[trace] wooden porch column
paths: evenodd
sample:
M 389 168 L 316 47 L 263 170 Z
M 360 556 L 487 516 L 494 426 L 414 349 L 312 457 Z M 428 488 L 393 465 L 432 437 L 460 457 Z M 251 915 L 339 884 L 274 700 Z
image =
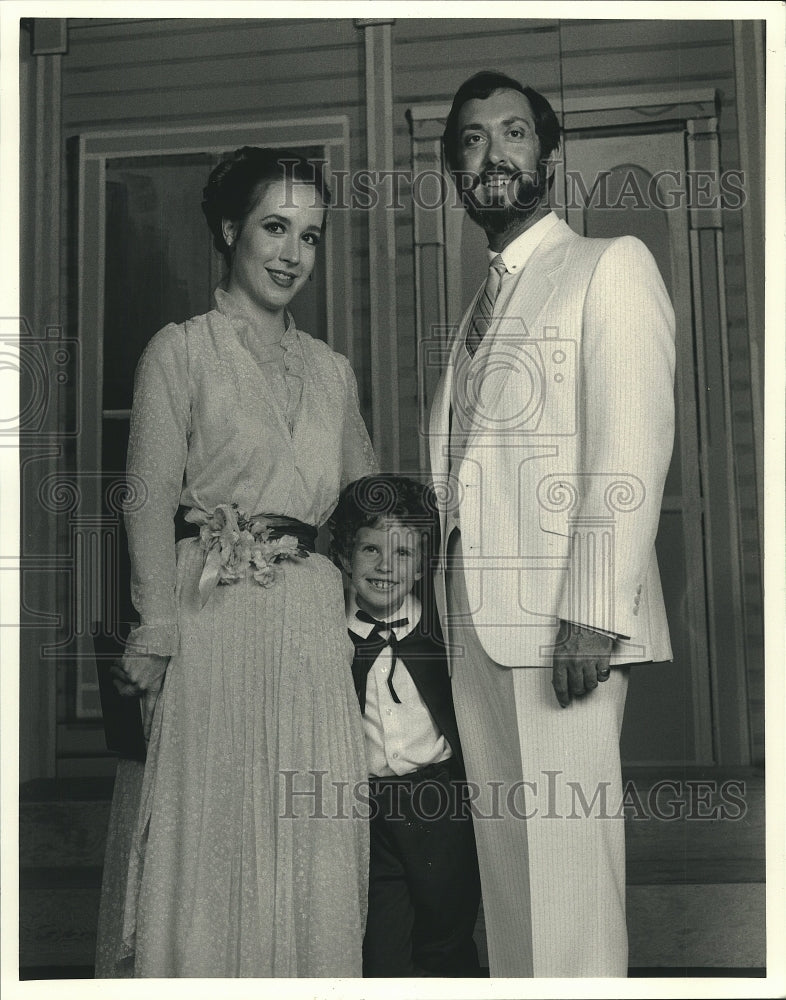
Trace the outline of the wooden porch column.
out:
M 732 409 L 722 204 L 716 178 L 720 179 L 718 118 L 710 117 L 687 120 L 687 166 L 694 176 L 709 176 L 713 183 L 712 196 L 689 206 L 689 220 L 697 363 L 704 382 L 698 386 L 699 416 L 703 446 L 701 460 L 706 526 L 710 540 L 708 564 L 711 568 L 708 607 L 711 626 L 709 631 L 713 702 L 713 746 L 716 763 L 751 764 L 750 734 L 746 693 L 747 658 L 738 493 L 735 473 L 734 420 Z M 719 589 L 720 580 L 732 599 L 724 600 Z M 721 676 L 721 656 L 725 665 Z
M 763 499 L 764 409 L 764 285 L 765 263 L 765 213 L 764 209 L 765 169 L 766 100 L 765 89 L 764 28 L 762 22 L 751 21 L 734 21 L 734 49 L 740 153 L 740 164 L 745 176 L 746 203 L 742 212 L 748 327 L 750 343 L 751 383 L 759 524 L 764 525 Z
M 61 62 L 68 45 L 66 19 L 34 18 L 27 22 L 20 36 L 20 308 L 18 330 L 21 371 L 19 425 L 21 508 L 20 553 L 20 781 L 56 775 L 56 659 L 45 656 L 45 647 L 54 645 L 58 621 L 58 518 L 39 501 L 38 487 L 48 476 L 63 470 L 65 393 L 57 367 L 61 359 L 55 342 L 65 335 L 61 282 L 61 229 L 62 137 Z
M 399 461 L 399 432 L 396 270 L 395 211 L 387 204 L 392 185 L 384 180 L 384 171 L 393 171 L 394 163 L 392 54 L 392 19 L 357 19 L 354 25 L 365 32 L 366 158 L 366 166 L 372 177 L 371 187 L 378 197 L 367 211 L 369 239 L 370 366 L 372 385 L 372 437 L 378 462 L 383 471 L 397 471 Z

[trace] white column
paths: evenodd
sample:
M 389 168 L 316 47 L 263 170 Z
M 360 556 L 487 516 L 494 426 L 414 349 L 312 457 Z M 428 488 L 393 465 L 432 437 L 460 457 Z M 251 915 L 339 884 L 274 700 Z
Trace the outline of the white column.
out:
M 374 186 L 378 197 L 368 212 L 369 252 L 369 296 L 370 310 L 369 337 L 372 389 L 372 437 L 378 461 L 384 471 L 397 471 L 399 459 L 398 323 L 397 316 L 395 211 L 388 205 L 391 181 L 379 180 L 381 172 L 394 170 L 392 50 L 392 19 L 358 19 L 354 25 L 365 32 L 366 158 L 366 167 L 378 181 Z
M 58 553 L 57 518 L 38 501 L 38 485 L 63 465 L 62 429 L 65 400 L 51 345 L 64 331 L 61 280 L 61 192 L 63 152 L 61 130 L 61 62 L 68 45 L 65 19 L 33 19 L 20 37 L 20 115 L 21 119 L 20 230 L 21 313 L 19 323 L 20 358 L 28 394 L 46 401 L 41 407 L 27 406 L 24 397 L 20 398 L 19 438 L 22 500 L 20 542 L 21 569 L 20 698 L 20 781 L 55 775 L 56 730 L 56 660 L 44 655 L 44 647 L 51 646 L 57 635 L 58 575 L 55 571 Z
M 764 523 L 763 512 L 764 328 L 765 219 L 764 212 L 766 110 L 763 22 L 751 21 L 734 21 L 734 45 L 737 119 L 739 132 L 740 164 L 745 176 L 746 201 L 742 213 L 748 328 L 750 342 L 751 380 L 754 443 L 756 460 L 757 500 L 760 526 Z

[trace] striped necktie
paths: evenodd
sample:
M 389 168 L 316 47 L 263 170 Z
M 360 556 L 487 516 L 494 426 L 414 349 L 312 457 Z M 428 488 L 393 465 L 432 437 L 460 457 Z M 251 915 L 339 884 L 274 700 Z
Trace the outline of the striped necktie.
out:
M 494 307 L 499 291 L 503 274 L 507 270 L 502 256 L 498 254 L 491 261 L 487 279 L 470 321 L 466 338 L 466 346 L 470 356 L 474 356 L 482 340 L 490 325 Z

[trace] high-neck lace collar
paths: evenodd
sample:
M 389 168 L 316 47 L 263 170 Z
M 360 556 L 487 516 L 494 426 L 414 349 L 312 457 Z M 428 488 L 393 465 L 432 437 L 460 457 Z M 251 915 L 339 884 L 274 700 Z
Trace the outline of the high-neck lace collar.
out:
M 227 317 L 241 336 L 246 338 L 253 337 L 255 324 L 254 319 L 230 293 L 222 285 L 215 289 L 214 295 L 216 307 L 221 314 Z M 285 329 L 279 345 L 287 352 L 298 348 L 297 328 L 290 312 L 285 311 Z

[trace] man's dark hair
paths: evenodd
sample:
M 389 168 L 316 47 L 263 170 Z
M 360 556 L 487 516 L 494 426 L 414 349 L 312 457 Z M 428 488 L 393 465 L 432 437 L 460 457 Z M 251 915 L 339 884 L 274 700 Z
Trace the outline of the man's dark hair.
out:
M 442 139 L 445 161 L 452 173 L 456 170 L 458 155 L 458 118 L 462 107 L 472 99 L 485 100 L 495 92 L 506 89 L 517 91 L 526 97 L 532 109 L 535 127 L 540 142 L 540 159 L 544 160 L 559 146 L 561 131 L 559 122 L 548 100 L 535 90 L 502 73 L 491 71 L 483 71 L 470 78 L 461 85 L 455 95 L 451 109 L 446 121 Z
M 351 483 L 342 491 L 336 508 L 329 521 L 334 556 L 342 556 L 347 559 L 351 558 L 357 532 L 364 527 L 375 527 L 387 519 L 395 520 L 403 526 L 418 530 L 421 536 L 421 553 L 425 571 L 439 548 L 439 520 L 436 494 L 431 486 L 407 477 L 390 474 L 377 474 L 364 477 Z

